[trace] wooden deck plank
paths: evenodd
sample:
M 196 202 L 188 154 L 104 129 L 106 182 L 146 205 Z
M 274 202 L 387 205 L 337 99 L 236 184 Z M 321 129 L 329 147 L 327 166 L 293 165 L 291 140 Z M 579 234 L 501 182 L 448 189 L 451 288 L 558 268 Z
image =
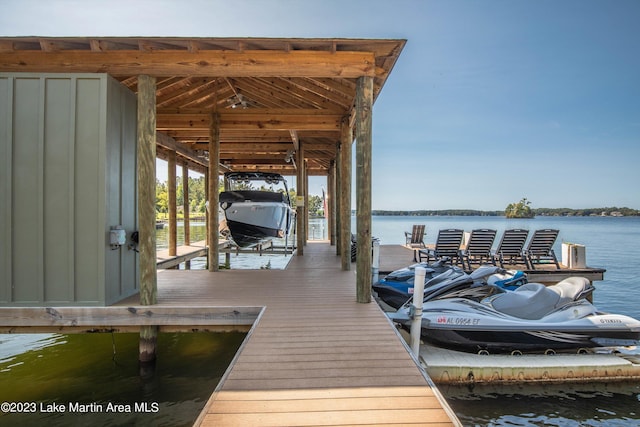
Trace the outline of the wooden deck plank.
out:
M 386 409 L 322 411 L 298 411 L 292 410 L 288 412 L 276 413 L 245 412 L 238 414 L 216 413 L 204 420 L 203 426 L 289 426 L 317 426 L 348 425 L 377 424 L 382 423 L 394 425 L 405 425 L 410 424 L 429 425 L 433 422 L 446 424 L 447 420 L 440 408 L 435 409 L 402 409 L 390 410 Z
M 265 360 L 264 359 L 248 361 L 246 356 L 242 362 L 236 362 L 236 369 L 241 369 L 245 371 L 251 371 L 262 370 L 264 365 L 268 364 L 270 370 L 279 371 L 277 370 L 323 369 L 329 369 L 334 367 L 338 364 L 341 368 L 355 369 L 363 367 L 363 360 L 354 357 L 350 360 L 336 360 L 334 357 L 329 360 L 323 357 L 319 360 L 312 361 L 306 357 L 293 360 L 283 361 L 279 359 Z M 411 363 L 396 359 L 380 359 L 379 357 L 374 359 L 368 359 L 366 363 L 367 369 L 378 369 L 395 368 L 400 364 L 407 367 L 412 367 Z
M 358 368 L 339 366 L 315 368 L 306 367 L 301 369 L 277 369 L 271 365 L 263 365 L 263 369 L 255 369 L 259 367 L 257 365 L 240 364 L 235 366 L 234 370 L 228 378 L 236 381 L 244 379 L 253 380 L 274 379 L 272 380 L 291 379 L 317 379 L 340 378 L 350 378 L 354 377 L 361 378 L 373 377 L 379 379 L 383 379 L 387 376 L 386 372 L 393 371 L 393 376 L 411 376 L 415 374 L 415 370 L 413 366 L 405 366 L 401 368 L 395 367 L 386 371 L 376 372 L 368 366 Z
M 454 415 L 410 355 L 391 324 L 377 304 L 357 304 L 355 293 L 355 272 L 340 270 L 340 259 L 327 243 L 308 243 L 304 256 L 293 256 L 286 270 L 235 270 L 218 272 L 166 270 L 158 273 L 158 304 L 165 305 L 257 306 L 265 308 L 232 364 L 195 424 L 204 426 L 250 425 L 460 425 Z
M 259 391 L 246 391 L 228 390 L 222 391 L 217 395 L 217 400 L 221 401 L 228 400 L 245 400 L 249 401 L 262 400 L 320 399 L 358 398 L 369 397 L 396 397 L 435 396 L 432 389 L 419 386 L 401 386 L 397 387 L 349 388 L 329 389 L 281 390 L 265 392 Z
M 255 400 L 251 402 L 254 411 L 263 413 L 272 412 L 282 412 L 291 411 L 292 408 L 303 408 L 310 411 L 324 411 L 386 409 L 424 409 L 427 405 L 433 408 L 440 408 L 438 401 L 425 401 L 426 397 L 414 396 L 403 396 L 401 397 L 369 397 L 342 399 L 314 399 L 310 401 L 306 399 Z M 237 401 L 227 400 L 217 402 L 217 411 L 221 413 L 241 413 L 245 408 L 244 401 Z

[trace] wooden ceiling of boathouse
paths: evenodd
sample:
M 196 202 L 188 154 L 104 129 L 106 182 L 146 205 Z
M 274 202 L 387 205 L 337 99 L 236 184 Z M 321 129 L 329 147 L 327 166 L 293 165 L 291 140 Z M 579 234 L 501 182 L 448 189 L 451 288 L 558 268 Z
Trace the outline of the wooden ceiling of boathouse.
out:
M 221 169 L 234 171 L 261 170 L 291 175 L 296 174 L 293 163 L 284 161 L 288 152 L 295 149 L 298 141 L 302 142 L 309 175 L 326 175 L 332 161 L 336 156 L 336 145 L 340 139 L 340 124 L 343 119 L 351 117 L 354 108 L 356 79 L 361 76 L 374 76 L 374 101 L 380 92 L 407 40 L 369 39 L 230 38 L 123 37 L 0 37 L 0 72 L 69 73 L 108 73 L 133 91 L 137 91 L 137 75 L 146 74 L 156 77 L 157 132 L 166 137 L 158 138 L 158 156 L 163 157 L 168 149 L 175 149 L 182 161 L 190 160 L 190 166 L 197 170 L 205 170 L 208 143 L 210 114 L 215 109 L 220 115 Z

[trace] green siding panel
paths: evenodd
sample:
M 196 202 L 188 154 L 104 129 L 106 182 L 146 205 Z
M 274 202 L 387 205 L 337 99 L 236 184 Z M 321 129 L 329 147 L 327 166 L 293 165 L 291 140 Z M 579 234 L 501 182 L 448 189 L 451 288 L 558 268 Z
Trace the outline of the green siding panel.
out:
M 77 80 L 76 86 L 75 159 L 75 241 L 75 298 L 80 301 L 104 301 L 101 290 L 104 285 L 104 275 L 102 257 L 102 244 L 105 240 L 103 216 L 104 202 L 104 188 L 101 184 L 100 170 L 105 158 L 100 158 L 101 151 L 100 147 L 104 142 L 104 136 L 101 132 L 101 104 L 107 100 L 101 99 L 101 81 L 94 79 L 85 78 Z
M 73 271 L 74 267 L 73 246 L 73 224 L 74 218 L 73 199 L 74 195 L 73 168 L 74 157 L 73 148 L 74 136 L 72 126 L 75 106 L 73 102 L 72 82 L 69 78 L 45 79 L 44 120 L 44 200 L 44 241 L 44 298 L 47 303 L 67 302 L 73 300 Z
M 12 130 L 11 124 L 12 120 L 12 80 L 6 77 L 0 77 L 0 304 L 9 302 L 11 298 L 12 265 L 11 250 L 12 193 L 11 189 L 12 181 L 12 152 L 11 148 Z
M 0 243 L 0 305 L 106 305 L 120 300 L 138 291 L 138 261 L 136 252 L 125 247 L 112 249 L 108 244 L 110 226 L 123 225 L 129 237 L 137 228 L 136 193 L 136 96 L 114 79 L 104 74 L 48 74 L 0 73 Z
M 12 173 L 13 190 L 12 195 L 12 265 L 13 279 L 12 300 L 21 303 L 34 303 L 42 301 L 42 286 L 43 252 L 42 245 L 43 223 L 42 200 L 43 195 L 42 180 L 42 153 L 40 105 L 42 80 L 38 78 L 17 78 L 14 82 L 14 106 L 12 160 L 13 164 Z

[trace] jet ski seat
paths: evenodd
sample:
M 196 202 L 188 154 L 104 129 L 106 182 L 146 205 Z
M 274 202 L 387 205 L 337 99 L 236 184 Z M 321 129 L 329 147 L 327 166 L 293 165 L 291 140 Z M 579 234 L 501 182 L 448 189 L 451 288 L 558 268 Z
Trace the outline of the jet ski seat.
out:
M 490 298 L 488 302 L 492 305 L 495 310 L 514 317 L 531 320 L 540 319 L 554 309 L 560 300 L 560 294 L 549 289 L 545 285 L 538 283 L 528 283 L 521 286 L 513 292 L 502 293 Z
M 548 287 L 539 283 L 528 283 L 521 286 L 514 291 L 499 294 L 488 298 L 487 302 L 491 304 L 495 310 L 514 317 L 531 320 L 540 319 L 556 308 L 573 301 L 579 300 L 592 292 L 594 288 L 591 284 L 588 279 L 581 277 L 570 277 L 561 281 L 554 285 Z
M 559 294 L 561 299 L 560 303 L 564 303 L 576 300 L 582 298 L 591 293 L 594 289 L 589 280 L 583 277 L 569 277 L 547 288 Z

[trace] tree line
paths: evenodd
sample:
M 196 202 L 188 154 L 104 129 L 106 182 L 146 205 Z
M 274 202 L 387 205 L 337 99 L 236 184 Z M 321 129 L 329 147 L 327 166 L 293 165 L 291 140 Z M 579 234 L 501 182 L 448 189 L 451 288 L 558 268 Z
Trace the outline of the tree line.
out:
M 561 208 L 532 208 L 531 211 L 534 216 L 640 216 L 640 210 L 633 209 L 625 207 L 603 207 L 601 208 L 587 208 L 583 209 Z M 371 211 L 373 215 L 384 216 L 505 216 L 505 211 L 499 210 L 491 211 L 456 209 L 445 209 L 441 210 L 410 210 L 400 211 L 378 210 Z
M 530 208 L 530 203 L 526 198 L 515 204 L 509 204 L 505 210 L 488 210 L 490 211 L 467 209 L 421 210 L 373 210 L 371 215 L 382 216 L 504 216 L 508 213 L 516 214 L 523 211 L 534 216 L 640 216 L 640 210 L 633 209 L 626 207 L 609 207 L 578 209 L 566 208 Z M 193 178 L 189 176 L 189 212 L 196 215 L 205 213 L 206 191 L 204 177 Z M 156 212 L 159 217 L 168 213 L 168 188 L 166 182 L 156 180 Z M 310 216 L 324 216 L 324 205 L 322 195 L 309 195 L 307 200 Z M 182 212 L 183 200 L 183 192 L 182 177 L 178 176 L 176 180 L 177 206 L 178 212 Z M 295 208 L 296 193 L 295 189 L 289 189 L 291 204 Z M 223 183 L 221 182 L 219 191 L 223 191 Z

